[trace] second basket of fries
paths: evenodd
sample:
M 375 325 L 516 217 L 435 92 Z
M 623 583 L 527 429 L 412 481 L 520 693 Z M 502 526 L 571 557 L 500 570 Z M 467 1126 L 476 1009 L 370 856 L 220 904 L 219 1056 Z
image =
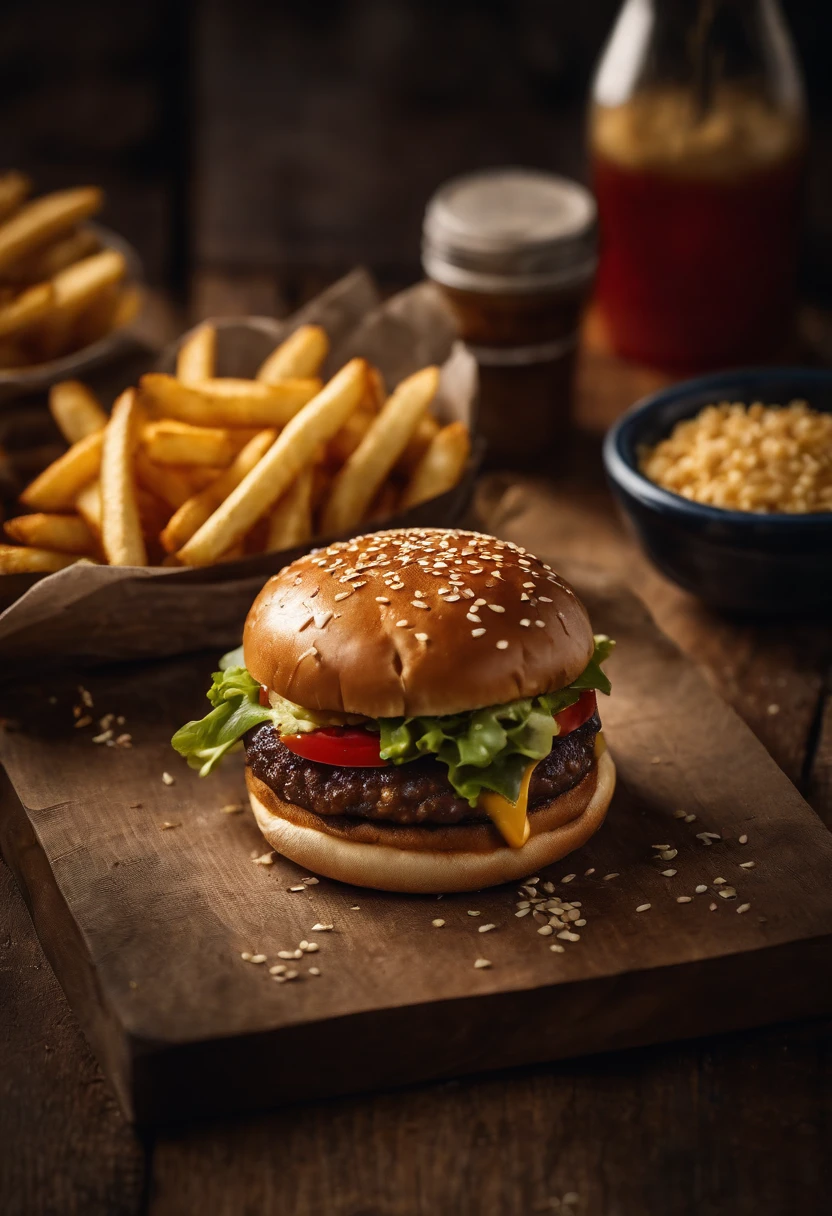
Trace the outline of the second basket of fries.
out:
M 187 333 L 147 372 L 110 402 L 101 402 L 82 381 L 62 381 L 50 388 L 49 410 L 68 448 L 23 488 L 0 545 L 0 593 L 8 606 L 0 619 L 0 656 L 13 645 L 17 656 L 28 633 L 41 651 L 56 630 L 63 652 L 132 657 L 211 645 L 234 628 L 236 586 L 242 613 L 252 585 L 309 546 L 383 526 L 455 523 L 470 499 L 477 454 L 473 433 L 477 375 L 473 359 L 454 339 L 449 321 L 426 284 L 381 305 L 368 275 L 356 271 L 285 323 L 254 317 L 206 321 Z M 113 626 L 114 608 L 130 585 L 131 612 L 124 639 Z M 222 587 L 223 611 L 206 614 L 203 588 L 210 582 Z M 187 626 L 180 635 L 170 627 L 171 606 Z

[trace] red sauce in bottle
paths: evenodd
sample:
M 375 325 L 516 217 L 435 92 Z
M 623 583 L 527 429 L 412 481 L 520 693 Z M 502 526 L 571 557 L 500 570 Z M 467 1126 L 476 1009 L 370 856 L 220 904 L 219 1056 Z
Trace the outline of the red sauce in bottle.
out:
M 794 308 L 798 228 L 804 150 L 798 133 L 777 131 L 759 148 L 748 131 L 747 126 L 739 134 L 728 119 L 697 143 L 694 131 L 686 144 L 684 131 L 618 120 L 615 126 L 596 122 L 592 166 L 601 230 L 601 252 L 595 297 L 615 349 L 624 356 L 679 371 L 775 357 L 788 340 Z M 671 147 L 662 149 L 663 135 Z

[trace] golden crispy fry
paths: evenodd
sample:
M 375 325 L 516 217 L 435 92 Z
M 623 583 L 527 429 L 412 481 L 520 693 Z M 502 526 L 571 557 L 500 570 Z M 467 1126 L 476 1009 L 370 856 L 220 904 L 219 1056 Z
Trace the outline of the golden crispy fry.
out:
M 172 420 L 162 420 L 146 424 L 142 429 L 141 442 L 150 459 L 159 464 L 178 466 L 195 465 L 217 467 L 225 467 L 231 463 L 241 448 L 252 436 L 251 430 L 244 428 L 234 429 L 196 426 Z
M 49 394 L 49 408 L 53 418 L 67 442 L 73 444 L 93 433 L 102 429 L 107 423 L 107 415 L 91 390 L 79 381 L 70 380 L 57 383 L 51 387 Z
M 366 388 L 367 364 L 364 359 L 354 358 L 341 369 L 303 410 L 287 424 L 268 452 L 181 550 L 178 555 L 188 565 L 207 565 L 245 536 L 261 516 L 268 512 L 305 466 L 310 464 L 320 444 L 328 441 L 357 407 Z
M 90 434 L 76 443 L 65 453 L 45 469 L 21 494 L 20 501 L 26 506 L 45 512 L 58 512 L 71 510 L 80 491 L 99 475 L 104 432 L 99 431 Z
M 374 421 L 359 446 L 336 477 L 322 516 L 322 531 L 327 535 L 349 529 L 360 522 L 388 474 L 400 457 L 419 422 L 426 412 L 436 393 L 439 381 L 439 370 L 435 367 L 427 367 L 409 377 L 398 386 Z
M 62 270 L 76 262 L 98 251 L 100 243 L 92 229 L 81 227 L 56 241 L 34 251 L 9 265 L 2 271 L 2 277 L 5 281 L 21 285 L 37 283 L 49 279 Z
M 224 500 L 256 465 L 272 445 L 277 437 L 277 430 L 267 428 L 254 436 L 239 453 L 231 465 L 219 478 L 184 502 L 169 521 L 161 537 L 164 548 L 171 553 L 180 549 L 209 518 Z
M 46 573 L 55 572 L 82 559 L 77 555 L 51 551 L 46 549 L 0 544 L 0 573 L 25 573 L 29 572 Z
M 312 379 L 287 380 L 275 385 L 266 385 L 256 381 L 229 378 L 213 379 L 197 385 L 185 385 L 174 377 L 159 373 L 150 373 L 141 377 L 140 388 L 156 416 L 171 418 L 197 425 L 256 427 L 285 425 L 320 389 L 320 382 Z
M 77 515 L 35 513 L 17 517 L 6 521 L 3 529 L 12 540 L 24 545 L 82 556 L 94 556 L 97 551 L 96 541 L 85 521 Z
M 124 327 L 132 323 L 140 312 L 143 302 L 143 295 L 139 286 L 131 285 L 123 288 L 117 296 L 110 320 L 109 330 L 113 331 Z
M 180 467 L 164 467 L 153 462 L 143 448 L 139 447 L 135 453 L 134 460 L 137 478 L 143 487 L 165 502 L 173 511 L 177 509 L 193 495 L 194 489 L 191 480 Z
M 184 384 L 197 384 L 213 378 L 215 374 L 217 336 L 215 326 L 204 324 L 193 331 L 179 349 L 176 364 L 176 378 Z
M 409 477 L 420 461 L 440 429 L 440 424 L 429 412 L 420 420 L 419 424 L 398 461 L 395 469 L 396 473 L 405 477 Z
M 293 483 L 280 499 L 271 513 L 265 547 L 265 552 L 274 552 L 305 544 L 312 537 L 312 495 L 314 471 L 313 466 L 309 466 L 300 472 Z
M 43 283 L 26 289 L 13 299 L 0 307 L 0 338 L 24 332 L 43 319 L 51 310 L 54 298 L 54 292 L 50 283 Z
M 79 317 L 103 295 L 107 296 L 125 274 L 126 264 L 123 255 L 116 250 L 108 249 L 73 264 L 53 277 L 52 282 L 54 293 L 51 309 L 37 329 L 36 336 L 43 359 L 55 358 L 72 347 L 72 334 Z
M 78 513 L 85 522 L 93 535 L 100 540 L 102 516 L 101 493 L 100 480 L 96 478 L 77 495 L 75 506 Z
M 132 465 L 134 452 L 138 439 L 139 406 L 137 391 L 131 388 L 123 392 L 114 405 L 111 417 L 105 430 L 101 462 L 102 544 L 110 565 L 147 565 L 147 553 L 142 529 Z
M 445 493 L 458 483 L 464 471 L 470 452 L 470 437 L 468 429 L 463 422 L 454 422 L 442 428 L 433 439 L 415 470 L 402 496 L 400 507 L 406 509 Z
M 343 426 L 326 447 L 325 460 L 330 469 L 336 470 L 342 466 L 359 446 L 376 415 L 362 407 L 349 417 Z
M 371 365 L 369 369 L 367 393 L 361 407 L 378 414 L 386 402 L 388 395 L 382 374 L 377 367 Z
M 329 349 L 329 342 L 326 333 L 320 326 L 310 325 L 302 325 L 296 330 L 268 356 L 257 372 L 257 380 L 269 384 L 275 384 L 285 379 L 317 377 Z
M 31 251 L 62 235 L 99 210 L 103 201 L 103 195 L 100 189 L 93 187 L 82 187 L 53 193 L 37 199 L 24 205 L 0 227 L 0 272 Z
M 0 222 L 4 221 L 16 212 L 26 199 L 31 190 L 32 183 L 28 176 L 20 172 L 11 170 L 0 175 Z

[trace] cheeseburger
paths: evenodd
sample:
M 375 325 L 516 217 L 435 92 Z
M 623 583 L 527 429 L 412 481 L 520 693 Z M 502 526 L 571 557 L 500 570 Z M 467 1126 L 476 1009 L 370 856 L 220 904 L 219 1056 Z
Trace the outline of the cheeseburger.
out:
M 570 586 L 545 563 L 515 545 L 475 532 L 437 529 L 402 529 L 380 532 L 317 549 L 268 580 L 248 614 L 241 651 L 227 655 L 208 695 L 213 711 L 177 732 L 172 745 L 204 774 L 242 740 L 246 748 L 246 784 L 259 827 L 273 848 L 308 870 L 357 885 L 402 892 L 468 891 L 521 878 L 575 850 L 601 826 L 612 795 L 616 771 L 601 734 L 595 694 L 611 689 L 601 666 L 614 644 L 593 634 L 586 610 Z

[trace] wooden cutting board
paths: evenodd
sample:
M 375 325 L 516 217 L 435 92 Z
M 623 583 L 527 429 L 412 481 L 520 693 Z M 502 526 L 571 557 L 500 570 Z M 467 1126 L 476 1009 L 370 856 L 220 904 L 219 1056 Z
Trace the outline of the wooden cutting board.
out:
M 591 843 L 538 877 L 564 899 L 581 905 L 578 942 L 540 935 L 533 916 L 516 917 L 517 887 L 439 898 L 373 893 L 324 879 L 308 886 L 292 862 L 253 863 L 267 849 L 249 814 L 222 811 L 245 798 L 239 756 L 215 777 L 201 781 L 169 748 L 170 733 L 185 719 L 202 713 L 214 655 L 103 670 L 5 689 L 4 708 L 17 719 L 3 733 L 2 849 L 27 897 L 43 946 L 128 1115 L 144 1122 L 239 1110 L 732 1029 L 832 1011 L 832 837 L 755 738 L 652 622 L 632 595 L 595 573 L 568 570 L 588 604 L 595 626 L 620 642 L 609 668 L 615 692 L 600 708 L 620 779 L 606 825 Z M 95 726 L 74 728 L 79 677 L 92 696 L 96 716 L 124 714 L 132 748 L 94 744 Z M 304 939 L 320 949 L 288 963 L 300 977 L 277 984 L 267 969 Z M 263 966 L 242 960 L 243 952 L 268 956 Z

